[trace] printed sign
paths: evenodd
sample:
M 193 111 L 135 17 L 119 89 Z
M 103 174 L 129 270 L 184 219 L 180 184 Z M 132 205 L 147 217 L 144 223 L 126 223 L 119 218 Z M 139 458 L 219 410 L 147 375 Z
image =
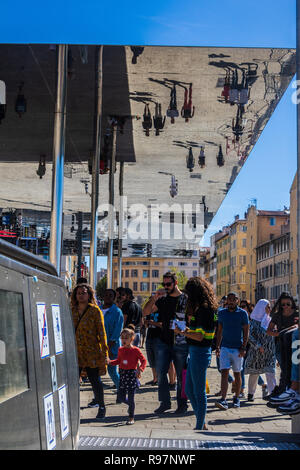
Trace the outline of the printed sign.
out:
M 47 394 L 43 399 L 44 403 L 45 421 L 46 432 L 47 448 L 49 450 L 53 450 L 56 446 L 55 420 L 54 412 L 53 395 L 54 394 Z
M 45 303 L 37 303 L 37 307 L 38 327 L 39 332 L 40 348 L 40 355 L 41 359 L 48 357 L 50 353 L 49 342 L 48 327 L 47 320 L 46 307 Z
M 56 354 L 59 354 L 63 353 L 63 342 L 61 325 L 60 306 L 56 304 L 52 304 L 51 306 L 52 310 L 53 330 L 54 331 L 55 347 Z
M 61 431 L 62 441 L 66 438 L 69 433 L 69 423 L 68 412 L 67 393 L 67 389 L 65 385 L 61 386 L 58 391 L 59 401 L 60 419 Z

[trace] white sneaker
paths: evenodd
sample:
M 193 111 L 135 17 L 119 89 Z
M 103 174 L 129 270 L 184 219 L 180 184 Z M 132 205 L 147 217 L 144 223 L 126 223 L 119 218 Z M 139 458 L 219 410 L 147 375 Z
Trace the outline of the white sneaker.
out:
M 288 414 L 293 415 L 291 414 L 296 414 L 300 413 L 300 400 L 299 398 L 297 399 L 291 400 L 280 405 L 276 410 L 284 414 Z
M 283 392 L 279 395 L 273 397 L 269 400 L 273 403 L 282 403 L 292 399 L 296 399 L 298 395 L 299 394 L 295 391 L 291 389 L 289 389 Z

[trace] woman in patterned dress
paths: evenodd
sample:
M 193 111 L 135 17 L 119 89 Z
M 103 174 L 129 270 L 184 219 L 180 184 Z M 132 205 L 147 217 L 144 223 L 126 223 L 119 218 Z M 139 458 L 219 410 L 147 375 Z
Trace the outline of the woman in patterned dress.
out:
M 99 407 L 98 413 L 96 418 L 101 419 L 105 417 L 106 410 L 105 410 L 103 386 L 101 381 L 100 376 L 106 374 L 106 359 L 108 356 L 108 349 L 103 315 L 97 304 L 93 289 L 87 284 L 80 284 L 75 287 L 71 297 L 71 303 L 73 319 L 76 337 L 79 371 L 79 376 L 82 369 L 85 368 L 94 393 L 94 400 L 87 406 L 92 407 Z
M 251 321 L 250 323 L 249 342 L 250 346 L 247 355 L 245 363 L 245 374 L 249 374 L 248 389 L 248 401 L 253 401 L 259 375 L 265 373 L 267 381 L 268 392 L 271 393 L 276 385 L 275 370 L 276 359 L 274 338 L 268 335 L 266 331 L 270 320 L 270 313 L 271 309 L 269 300 L 264 299 L 260 299 L 257 303 L 250 316 Z

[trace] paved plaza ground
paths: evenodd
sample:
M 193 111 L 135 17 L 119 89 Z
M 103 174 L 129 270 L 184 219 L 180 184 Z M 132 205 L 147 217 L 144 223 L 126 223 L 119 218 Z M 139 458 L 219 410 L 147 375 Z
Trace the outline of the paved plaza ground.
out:
M 299 442 L 299 436 L 291 434 L 291 420 L 289 416 L 284 416 L 266 406 L 266 401 L 262 400 L 262 389 L 258 385 L 254 402 L 249 402 L 245 399 L 241 399 L 241 406 L 238 410 L 232 407 L 232 394 L 230 385 L 228 395 L 229 409 L 225 411 L 217 409 L 214 404 L 217 398 L 215 394 L 220 390 L 220 374 L 216 367 L 215 355 L 213 355 L 211 366 L 208 370 L 208 378 L 210 389 L 208 396 L 208 406 L 206 420 L 208 431 L 195 431 L 195 417 L 190 405 L 187 414 L 181 415 L 174 414 L 176 407 L 176 391 L 171 391 L 172 403 L 172 410 L 166 412 L 162 415 L 156 416 L 153 411 L 159 406 L 157 388 L 158 387 L 144 384 L 152 379 L 151 369 L 147 366 L 142 376 L 140 389 L 136 395 L 136 405 L 135 424 L 131 426 L 126 425 L 127 417 L 127 406 L 123 404 L 116 404 L 116 391 L 109 376 L 102 377 L 105 385 L 105 401 L 107 412 L 105 420 L 101 422 L 95 420 L 97 409 L 86 408 L 93 397 L 92 391 L 89 383 L 82 385 L 80 393 L 81 405 L 80 415 L 81 419 L 80 430 L 80 436 L 98 436 L 112 438 L 116 437 L 170 439 L 197 439 L 203 441 L 210 440 L 217 441 L 292 442 Z M 141 350 L 145 354 L 145 349 Z

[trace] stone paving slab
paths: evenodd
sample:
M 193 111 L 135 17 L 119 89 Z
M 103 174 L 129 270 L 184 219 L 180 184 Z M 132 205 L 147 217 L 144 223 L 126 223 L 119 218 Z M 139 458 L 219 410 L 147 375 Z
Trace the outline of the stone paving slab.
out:
M 241 398 L 241 407 L 237 409 L 232 408 L 232 400 L 231 387 L 229 387 L 228 400 L 230 405 L 228 410 L 224 411 L 215 407 L 216 398 L 215 393 L 220 390 L 220 381 L 221 377 L 216 367 L 215 356 L 213 355 L 212 363 L 208 371 L 208 380 L 210 385 L 206 421 L 209 431 L 195 431 L 195 416 L 190 406 L 186 414 L 178 416 L 174 414 L 176 407 L 176 392 L 171 390 L 172 410 L 158 416 L 152 412 L 159 406 L 157 386 L 143 385 L 152 379 L 151 369 L 147 366 L 141 381 L 142 385 L 136 396 L 136 409 L 135 424 L 131 426 L 126 425 L 127 417 L 127 406 L 123 404 L 116 404 L 116 390 L 112 388 L 113 384 L 109 376 L 103 377 L 105 402 L 107 411 L 105 420 L 100 422 L 95 420 L 97 409 L 87 408 L 87 404 L 94 397 L 89 383 L 82 385 L 80 393 L 81 403 L 80 416 L 81 420 L 80 429 L 80 436 L 123 437 L 163 438 L 221 440 L 259 440 L 263 439 L 269 442 L 282 441 L 300 441 L 299 436 L 291 433 L 291 417 L 278 414 L 275 409 L 268 408 L 262 397 L 261 387 L 257 387 L 255 401 L 250 403 Z

